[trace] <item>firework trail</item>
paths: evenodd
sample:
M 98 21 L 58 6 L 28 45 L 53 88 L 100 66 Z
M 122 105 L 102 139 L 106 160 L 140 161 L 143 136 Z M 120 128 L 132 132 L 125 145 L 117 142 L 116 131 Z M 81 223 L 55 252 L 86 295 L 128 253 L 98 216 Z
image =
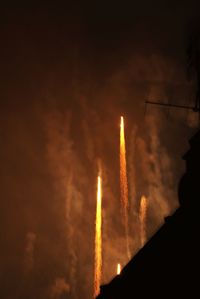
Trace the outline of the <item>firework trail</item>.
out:
M 120 185 L 121 197 L 121 201 L 123 217 L 123 222 L 125 229 L 126 242 L 126 246 L 128 258 L 130 258 L 130 254 L 128 234 L 128 210 L 129 206 L 128 199 L 128 183 L 127 176 L 126 157 L 126 148 L 125 143 L 124 124 L 124 119 L 121 115 L 120 134 Z
M 140 206 L 140 211 L 139 215 L 140 219 L 140 227 L 141 243 L 141 247 L 144 246 L 144 245 L 146 241 L 146 225 L 147 209 L 147 198 L 144 196 L 141 197 Z
M 101 234 L 102 218 L 101 208 L 102 200 L 102 184 L 100 174 L 97 179 L 97 194 L 96 213 L 95 233 L 95 257 L 94 282 L 94 298 L 96 298 L 100 291 L 101 274 L 102 268 L 102 232 Z

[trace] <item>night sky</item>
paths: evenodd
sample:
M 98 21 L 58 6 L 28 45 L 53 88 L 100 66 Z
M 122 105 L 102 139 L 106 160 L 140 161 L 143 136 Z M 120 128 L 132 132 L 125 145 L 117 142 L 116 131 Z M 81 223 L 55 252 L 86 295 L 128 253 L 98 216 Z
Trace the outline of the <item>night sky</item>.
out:
M 162 223 L 165 217 L 173 212 L 178 205 L 177 190 L 178 182 L 184 171 L 184 163 L 181 158 L 188 148 L 188 140 L 197 128 L 197 116 L 192 112 L 148 106 L 145 112 L 145 100 L 192 105 L 195 97 L 194 81 L 188 82 L 186 48 L 190 31 L 197 25 L 200 8 L 199 1 L 109 1 L 77 2 L 69 1 L 64 5 L 59 3 L 32 5 L 9 4 L 0 8 L 0 56 L 1 60 L 0 75 L 0 180 L 1 184 L 0 266 L 0 298 L 5 299 L 75 299 L 92 298 L 94 261 L 94 236 L 96 181 L 99 162 L 102 167 L 103 193 L 103 266 L 102 283 L 109 282 L 116 273 L 116 265 L 119 261 L 124 266 L 128 261 L 122 245 L 124 241 L 123 229 L 120 216 L 119 163 L 119 128 L 120 116 L 124 114 L 125 120 L 130 210 L 129 214 L 131 251 L 133 256 L 140 248 L 139 224 L 138 212 L 141 195 L 148 197 L 147 234 L 149 238 Z

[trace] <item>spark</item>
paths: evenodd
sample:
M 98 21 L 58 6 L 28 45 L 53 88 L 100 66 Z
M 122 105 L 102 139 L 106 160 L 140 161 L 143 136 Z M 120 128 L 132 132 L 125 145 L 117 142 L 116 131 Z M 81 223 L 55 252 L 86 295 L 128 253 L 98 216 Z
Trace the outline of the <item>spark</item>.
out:
M 119 262 L 117 265 L 117 275 L 120 275 L 121 271 L 121 264 Z
M 101 211 L 102 199 L 102 183 L 100 175 L 99 175 L 97 179 L 97 197 L 96 202 L 97 200 L 96 207 L 96 214 L 95 233 L 95 257 L 94 282 L 94 298 L 96 298 L 100 291 L 101 274 L 102 270 L 102 235 L 101 231 L 102 223 L 102 215 Z
M 147 198 L 144 196 L 141 197 L 140 206 L 140 215 L 139 213 L 140 221 L 140 226 L 141 230 L 140 228 L 141 242 L 141 246 L 145 246 L 144 245 L 146 241 L 146 226 L 147 210 Z

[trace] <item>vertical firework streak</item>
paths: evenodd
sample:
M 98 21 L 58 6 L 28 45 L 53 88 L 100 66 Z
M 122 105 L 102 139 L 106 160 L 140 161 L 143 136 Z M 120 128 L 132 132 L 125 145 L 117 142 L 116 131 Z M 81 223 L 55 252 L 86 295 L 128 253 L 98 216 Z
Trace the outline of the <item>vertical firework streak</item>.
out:
M 128 199 L 128 183 L 127 176 L 126 157 L 126 149 L 125 142 L 124 123 L 124 119 L 121 115 L 120 132 L 120 184 L 121 198 L 122 210 L 124 227 L 125 227 L 126 246 L 128 258 L 130 258 L 130 254 L 128 234 L 128 210 L 129 206 Z
M 141 247 L 144 246 L 144 245 L 146 241 L 146 225 L 147 209 L 147 198 L 144 196 L 141 197 L 140 206 L 140 215 L 139 213 L 140 221 L 140 229 L 141 243 Z
M 97 194 L 96 213 L 95 233 L 95 259 L 94 264 L 95 262 L 94 277 L 94 298 L 96 298 L 99 293 L 100 289 L 101 276 L 102 264 L 102 236 L 101 232 L 102 220 L 101 210 L 102 198 L 102 184 L 100 174 L 97 179 Z

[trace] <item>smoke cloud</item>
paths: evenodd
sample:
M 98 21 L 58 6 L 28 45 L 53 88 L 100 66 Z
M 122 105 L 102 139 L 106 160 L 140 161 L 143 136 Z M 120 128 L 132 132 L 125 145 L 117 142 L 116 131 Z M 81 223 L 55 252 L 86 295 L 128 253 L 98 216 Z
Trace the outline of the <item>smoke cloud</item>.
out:
M 70 288 L 69 284 L 67 284 L 64 278 L 56 278 L 56 279 L 50 290 L 50 297 L 54 299 L 62 298 L 61 297 L 61 295 L 69 293 L 70 289 Z
M 33 268 L 34 264 L 34 251 L 36 239 L 36 234 L 32 232 L 28 232 L 26 236 L 26 240 L 25 257 L 25 272 L 29 273 Z

